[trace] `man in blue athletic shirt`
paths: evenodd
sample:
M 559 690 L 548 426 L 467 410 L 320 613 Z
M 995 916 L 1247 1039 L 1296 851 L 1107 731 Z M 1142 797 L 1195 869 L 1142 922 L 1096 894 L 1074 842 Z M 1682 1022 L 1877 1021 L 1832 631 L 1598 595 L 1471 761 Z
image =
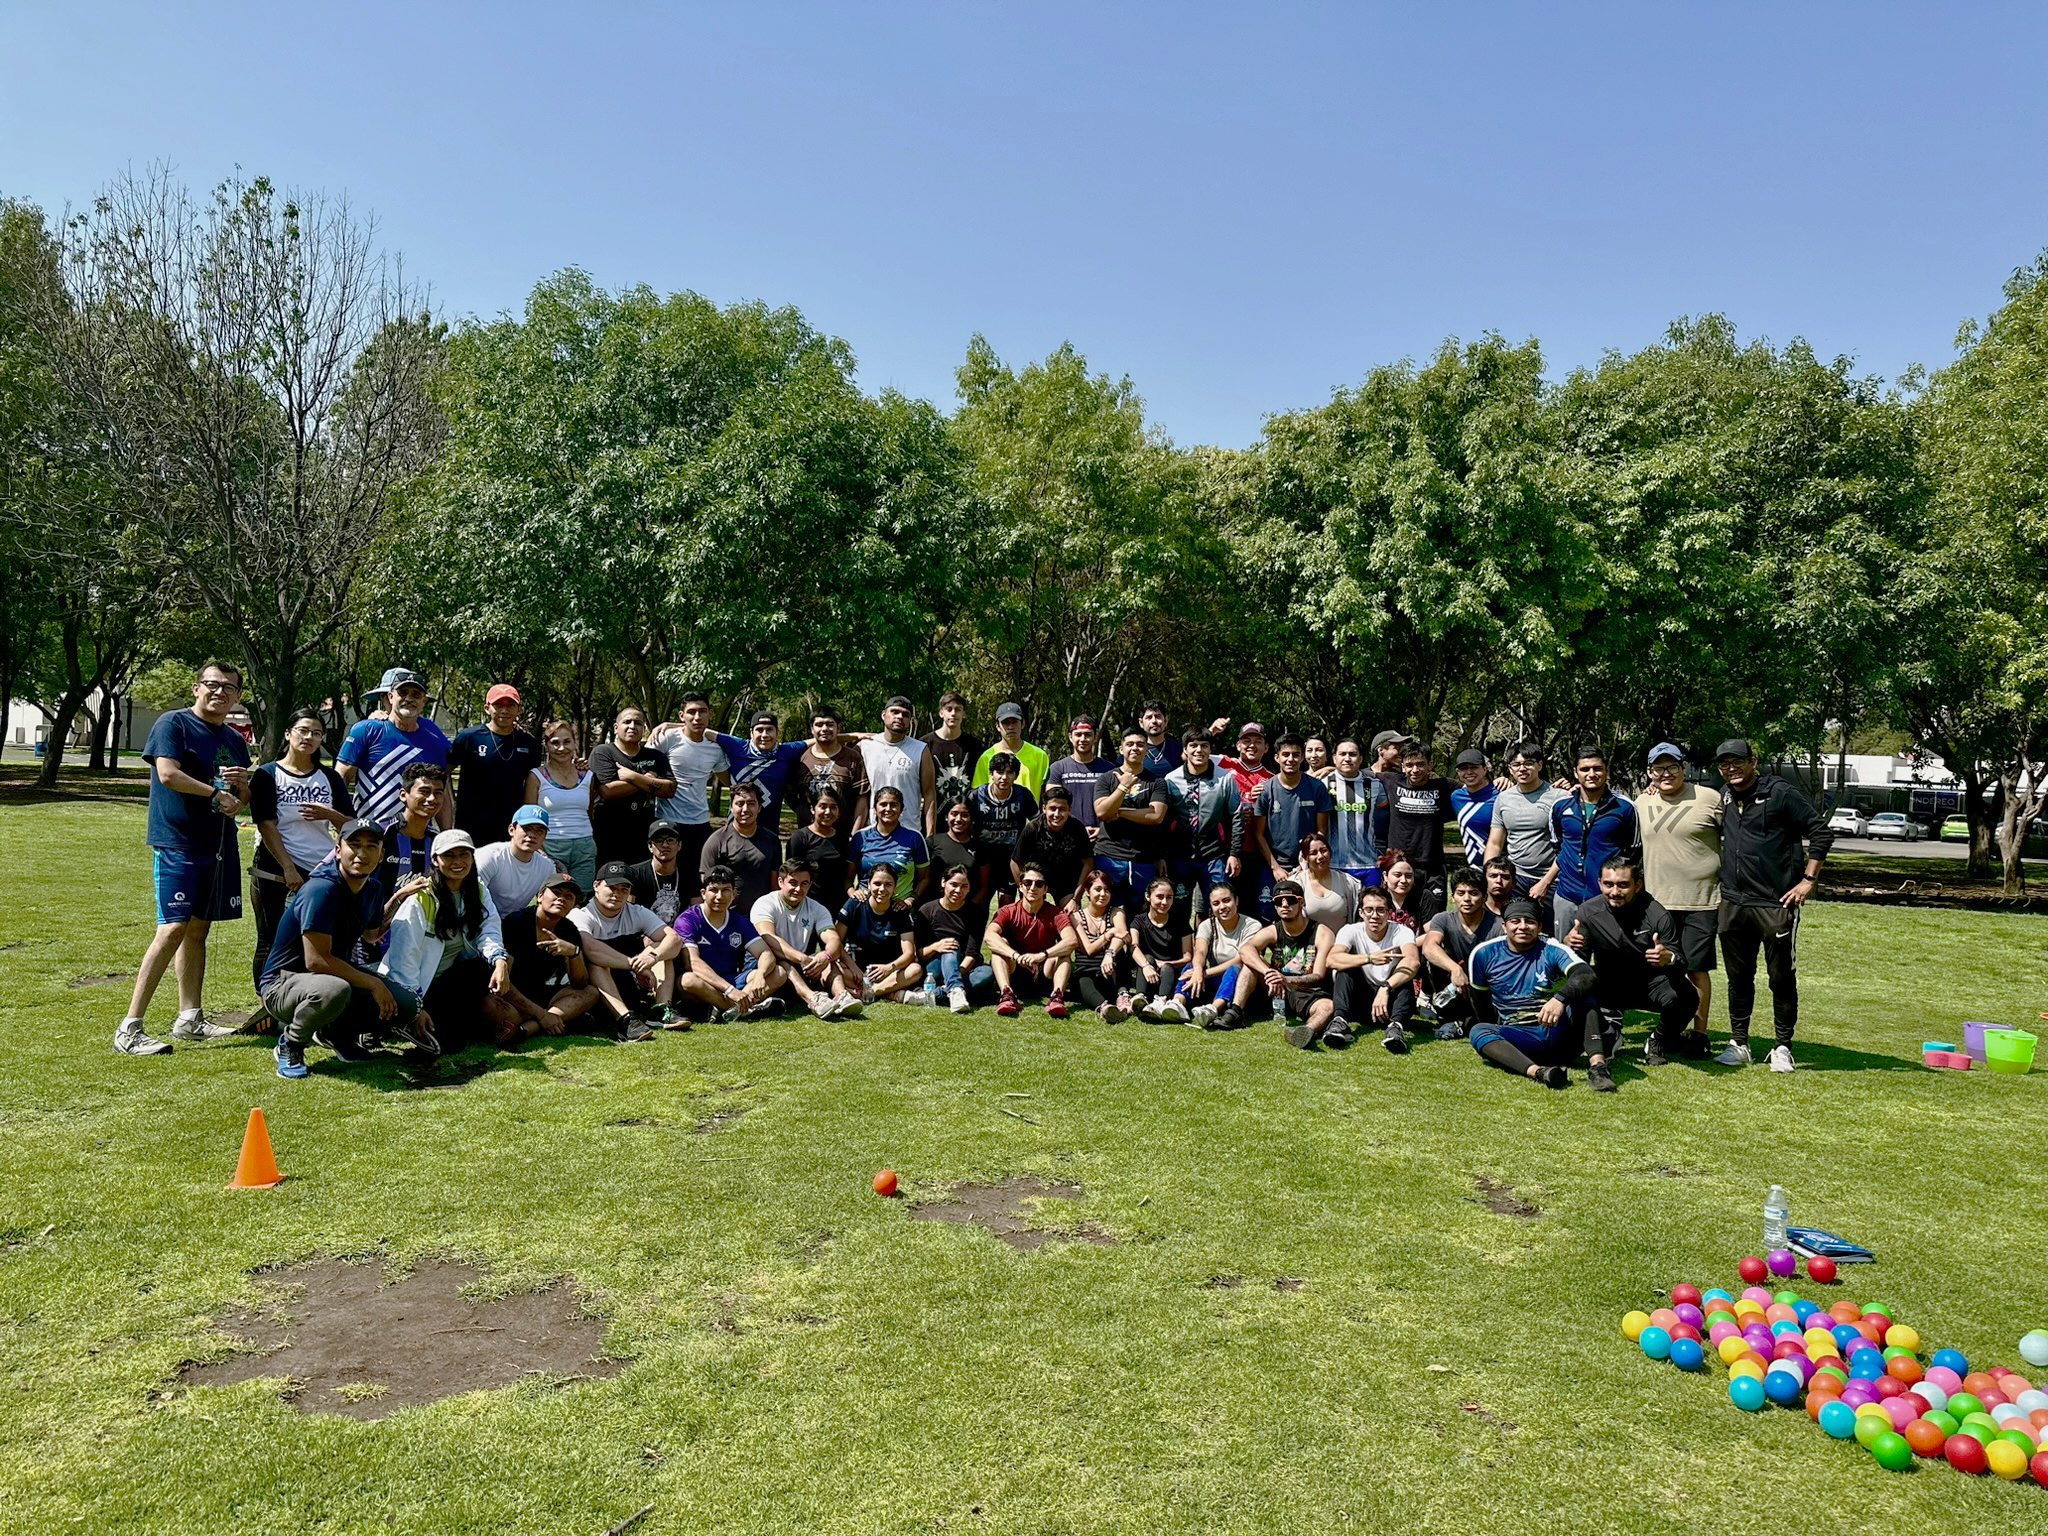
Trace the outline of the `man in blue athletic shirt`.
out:
M 359 815 L 382 826 L 397 817 L 404 770 L 417 761 L 447 768 L 451 744 L 437 725 L 424 715 L 428 699 L 424 678 L 409 669 L 394 666 L 384 673 L 377 692 L 382 696 L 389 719 L 363 719 L 351 726 L 337 754 L 337 766 L 352 793 Z M 439 809 L 438 825 L 455 826 L 455 805 L 451 794 Z
M 1551 832 L 1555 845 L 1552 895 L 1555 932 L 1562 933 L 1569 927 L 1578 905 L 1599 896 L 1599 871 L 1613 854 L 1639 852 L 1641 841 L 1634 803 L 1609 787 L 1607 762 L 1601 748 L 1589 746 L 1580 749 L 1575 760 L 1576 793 L 1561 798 L 1551 807 Z
M 154 723 L 141 756 L 152 766 L 146 838 L 153 851 L 159 926 L 139 966 L 130 1006 L 114 1035 L 114 1049 L 127 1055 L 167 1054 L 173 1046 L 148 1034 L 143 1021 L 165 968 L 175 964 L 180 1008 L 171 1030 L 172 1040 L 202 1041 L 234 1033 L 206 1020 L 201 1009 L 208 934 L 214 921 L 240 919 L 242 906 L 236 814 L 248 803 L 250 761 L 246 739 L 225 721 L 243 691 L 240 669 L 231 664 L 210 662 L 201 669 L 193 688 L 194 706 L 164 714 Z
M 1497 791 L 1489 772 L 1485 753 L 1477 749 L 1466 749 L 1455 760 L 1455 772 L 1459 787 L 1452 793 L 1452 803 L 1466 862 L 1478 869 L 1485 863 L 1495 807 Z

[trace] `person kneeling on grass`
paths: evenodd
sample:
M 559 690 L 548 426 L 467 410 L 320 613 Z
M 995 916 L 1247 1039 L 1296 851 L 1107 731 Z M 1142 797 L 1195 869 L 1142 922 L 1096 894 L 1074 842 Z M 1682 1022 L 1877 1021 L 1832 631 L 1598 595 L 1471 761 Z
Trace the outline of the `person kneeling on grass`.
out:
M 512 984 L 512 964 L 503 942 L 499 914 L 476 874 L 476 854 L 471 834 L 458 828 L 442 832 L 434 841 L 430 886 L 409 898 L 394 916 L 387 951 L 377 970 L 388 982 L 422 999 L 422 1011 L 438 1021 L 438 1034 L 457 1049 L 477 1039 L 496 1041 L 502 1032 L 516 1027 L 520 1015 L 507 996 Z
M 969 900 L 974 882 L 970 869 L 956 865 L 947 870 L 940 884 L 940 896 L 917 909 L 915 928 L 918 956 L 924 966 L 927 1001 L 935 1006 L 943 991 L 953 1012 L 961 1015 L 971 1010 L 970 993 L 993 984 L 993 968 L 981 960 L 982 921 Z
M 983 940 L 1000 992 L 997 1014 L 1014 1018 L 1021 1010 L 1017 989 L 1050 989 L 1045 1011 L 1052 1018 L 1067 1018 L 1065 989 L 1071 973 L 1070 955 L 1076 944 L 1069 917 L 1047 901 L 1048 883 L 1044 870 L 1034 863 L 1022 866 L 1017 872 L 1018 898 L 994 911 L 988 923 Z
M 672 963 L 683 949 L 683 940 L 648 910 L 633 901 L 630 868 L 621 861 L 612 861 L 599 868 L 591 903 L 569 914 L 577 932 L 592 981 L 629 1042 L 648 1039 L 656 1028 L 678 1027 L 683 1019 L 673 1006 L 677 967 Z
M 1678 929 L 1672 916 L 1644 890 L 1638 858 L 1625 852 L 1608 857 L 1599 874 L 1600 895 L 1579 905 L 1564 943 L 1576 954 L 1591 961 L 1597 977 L 1597 1001 L 1608 1049 L 1619 1049 L 1625 1010 L 1638 1009 L 1655 1013 L 1659 1021 L 1644 1048 L 1643 1065 L 1662 1066 L 1676 1053 L 1702 1061 L 1710 1052 L 1706 1035 L 1687 1029 L 1698 1013 L 1698 993 L 1668 940 Z
M 1302 888 L 1290 878 L 1275 883 L 1269 896 L 1275 913 L 1274 921 L 1260 928 L 1239 951 L 1238 958 L 1262 987 L 1283 1022 L 1283 1036 L 1289 1045 L 1307 1050 L 1319 1041 L 1333 1049 L 1344 1049 L 1353 1042 L 1348 1028 L 1331 1028 L 1336 1009 L 1329 988 L 1329 959 L 1334 936 L 1328 928 L 1306 919 Z
M 1542 934 L 1539 909 L 1528 897 L 1511 899 L 1504 914 L 1505 934 L 1475 947 L 1467 966 L 1478 1020 L 1469 1036 L 1475 1049 L 1491 1064 L 1560 1089 L 1568 1085 L 1567 1065 L 1585 1054 L 1588 1061 L 1588 1082 L 1598 1092 L 1616 1088 L 1601 1044 L 1599 1015 L 1591 1000 L 1596 981 L 1594 969 L 1565 946 Z
M 260 990 L 264 1006 L 282 1030 L 274 1054 L 279 1077 L 299 1080 L 309 1075 L 303 1052 L 308 1041 L 333 1050 L 336 1039 L 352 1043 L 380 1024 L 419 1049 L 435 1050 L 430 1020 L 420 1012 L 417 998 L 353 963 L 361 939 L 378 935 L 382 921 L 382 893 L 373 873 L 383 856 L 383 833 L 374 822 L 358 818 L 342 824 L 335 859 L 315 869 L 287 904 L 263 972 Z
M 1213 882 L 1207 894 L 1207 915 L 1199 922 L 1193 938 L 1192 960 L 1179 988 L 1180 1001 L 1190 1006 L 1190 1021 L 1204 1029 L 1231 1030 L 1246 1026 L 1245 1006 L 1257 977 L 1238 961 L 1242 946 L 1259 931 L 1260 925 L 1240 911 L 1236 892 L 1226 879 Z
M 512 966 L 512 985 L 503 995 L 519 1017 L 513 1027 L 499 1031 L 498 1043 L 502 1046 L 540 1033 L 559 1037 L 570 1022 L 598 1004 L 600 994 L 590 980 L 577 929 L 567 921 L 570 913 L 581 904 L 583 895 L 573 876 L 560 871 L 542 888 L 535 905 L 501 916 L 501 935 Z M 668 1027 L 688 1027 L 686 1019 Z
M 913 911 L 898 899 L 899 874 L 883 864 L 868 871 L 864 890 L 849 897 L 837 917 L 836 936 L 841 944 L 833 987 L 842 994 L 842 1012 L 858 1014 L 863 1004 L 875 1002 L 929 1003 L 931 999 L 920 984 L 923 972 L 916 956 Z
M 787 993 L 821 1019 L 859 1010 L 858 1000 L 839 993 L 832 983 L 840 952 L 840 938 L 829 910 L 809 896 L 813 870 L 801 862 L 786 859 L 778 869 L 776 889 L 757 899 L 748 913 L 754 935 L 748 942 L 761 983 L 773 997 Z
M 716 863 L 706 872 L 699 903 L 686 909 L 671 927 L 689 961 L 677 984 L 685 1006 L 726 1023 L 744 1017 L 761 1017 L 781 1010 L 781 999 L 770 996 L 769 974 L 758 966 L 756 953 L 749 946 L 757 936 L 750 920 L 733 912 L 737 882 L 732 868 Z
M 1361 892 L 1359 920 L 1346 925 L 1334 937 L 1329 963 L 1334 975 L 1334 1017 L 1325 1033 L 1325 1045 L 1338 1034 L 1350 1035 L 1352 1024 L 1368 1022 L 1382 1032 L 1383 1045 L 1392 1054 L 1404 1054 L 1410 1049 L 1406 1026 L 1416 1013 L 1415 980 L 1421 968 L 1416 935 L 1407 927 L 1391 922 L 1391 905 L 1383 889 L 1372 887 Z

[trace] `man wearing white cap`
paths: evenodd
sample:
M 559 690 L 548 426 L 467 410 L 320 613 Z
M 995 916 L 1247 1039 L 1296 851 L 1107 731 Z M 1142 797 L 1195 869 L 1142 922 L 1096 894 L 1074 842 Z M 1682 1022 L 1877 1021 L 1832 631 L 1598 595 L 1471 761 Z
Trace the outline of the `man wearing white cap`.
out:
M 418 761 L 446 769 L 451 745 L 439 727 L 423 714 L 429 701 L 425 681 L 417 672 L 394 666 L 384 673 L 375 694 L 382 697 L 388 718 L 364 718 L 351 726 L 337 754 L 337 766 L 353 795 L 359 815 L 382 826 L 398 816 L 405 769 Z M 455 805 L 451 795 L 443 801 L 436 820 L 443 827 L 455 826 Z

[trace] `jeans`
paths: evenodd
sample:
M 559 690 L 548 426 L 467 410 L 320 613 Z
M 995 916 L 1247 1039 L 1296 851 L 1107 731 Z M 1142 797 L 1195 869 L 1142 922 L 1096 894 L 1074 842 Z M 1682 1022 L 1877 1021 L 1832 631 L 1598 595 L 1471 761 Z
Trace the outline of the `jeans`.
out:
M 944 953 L 927 962 L 925 968 L 926 987 L 949 991 L 955 987 L 962 987 L 971 994 L 975 991 L 993 989 L 994 973 L 990 965 L 974 959 L 964 971 L 958 953 Z
M 1112 906 L 1131 913 L 1144 906 L 1144 889 L 1157 875 L 1157 863 L 1152 861 L 1128 861 L 1097 854 L 1095 858 L 1095 869 L 1109 877 L 1112 887 Z
M 1190 925 L 1208 916 L 1208 892 L 1217 885 L 1228 885 L 1227 860 L 1221 857 L 1212 860 L 1180 859 L 1169 861 L 1167 874 L 1175 886 L 1174 913 Z

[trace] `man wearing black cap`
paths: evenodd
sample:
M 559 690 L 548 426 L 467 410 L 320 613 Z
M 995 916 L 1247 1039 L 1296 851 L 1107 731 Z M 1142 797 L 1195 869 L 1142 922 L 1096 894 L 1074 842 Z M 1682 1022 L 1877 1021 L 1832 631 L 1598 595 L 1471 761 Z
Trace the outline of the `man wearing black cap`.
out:
M 1698 997 L 1697 1018 L 1682 1043 L 1686 1055 L 1707 1055 L 1708 1025 L 1717 940 L 1722 842 L 1722 812 L 1719 791 L 1688 782 L 1684 751 L 1675 743 L 1661 742 L 1651 748 L 1647 761 L 1649 788 L 1636 802 L 1644 858 L 1643 872 L 1646 891 L 1665 908 L 1677 930 L 1665 939 L 1676 950 Z
M 535 1032 L 560 1036 L 570 1022 L 596 1006 L 600 995 L 590 980 L 577 928 L 568 922 L 569 914 L 582 904 L 583 893 L 571 875 L 559 871 L 547 881 L 534 905 L 501 915 L 501 936 L 512 965 L 512 986 L 506 998 L 520 1016 L 519 1035 L 531 1037 Z
M 1459 786 L 1452 794 L 1452 805 L 1466 862 L 1476 868 L 1483 867 L 1490 837 L 1497 793 L 1484 751 L 1473 748 L 1460 751 L 1455 760 L 1455 774 Z
M 451 745 L 436 723 L 423 715 L 429 701 L 425 681 L 417 672 L 394 666 L 384 673 L 376 692 L 383 699 L 385 718 L 366 718 L 351 725 L 337 754 L 337 765 L 363 817 L 383 825 L 397 817 L 404 770 L 418 761 L 446 769 Z M 455 826 L 454 797 L 449 796 L 438 810 L 438 825 Z
M 1599 877 L 1600 897 L 1581 904 L 1565 941 L 1568 948 L 1593 964 L 1597 978 L 1597 1002 L 1609 1048 L 1619 1048 L 1625 1011 L 1644 1010 L 1656 1013 L 1659 1021 L 1644 1049 L 1644 1065 L 1661 1066 L 1678 1053 L 1704 1058 L 1705 1037 L 1689 1048 L 1683 1034 L 1697 1009 L 1697 995 L 1683 973 L 1682 959 L 1670 943 L 1673 917 L 1644 890 L 1636 856 L 1618 852 L 1606 859 Z
M 633 901 L 629 867 L 617 860 L 599 868 L 591 901 L 567 914 L 577 933 L 591 981 L 630 1041 L 647 1039 L 655 1027 L 673 1027 L 682 1017 L 672 1006 L 677 978 L 676 958 L 683 952 L 683 940 L 676 932 Z
M 675 823 L 663 819 L 652 822 L 647 835 L 648 859 L 632 864 L 629 869 L 635 903 L 650 910 L 663 924 L 672 924 L 690 902 L 690 891 L 695 882 L 679 862 L 684 839 L 682 829 Z
M 762 710 L 750 717 L 748 740 L 722 735 L 716 738 L 727 751 L 730 783 L 733 789 L 744 783 L 755 785 L 759 822 L 772 831 L 779 828 L 782 805 L 793 766 L 809 747 L 808 741 L 781 742 L 779 722 L 772 711 Z M 699 878 L 711 862 L 704 859 L 699 848 Z M 809 801 L 799 802 L 799 821 L 809 807 Z
M 1045 750 L 1023 740 L 1025 717 L 1022 706 L 1012 700 L 998 706 L 995 718 L 999 738 L 983 752 L 976 765 L 972 783 L 976 789 L 989 783 L 995 755 L 1007 751 L 1018 759 L 1017 785 L 1027 791 L 1034 804 L 1045 784 L 1050 762 Z
M 1725 1065 L 1750 1065 L 1749 1038 L 1759 952 L 1764 957 L 1772 996 L 1776 1042 L 1768 1060 L 1774 1073 L 1795 1070 L 1791 1046 L 1797 1022 L 1796 940 L 1800 917 L 1835 838 L 1806 796 L 1791 781 L 1774 774 L 1760 774 L 1750 742 L 1739 738 L 1722 742 L 1715 752 L 1723 782 L 1719 925 L 1723 956 L 1728 970 L 1729 1046 L 1715 1059 Z
M 1588 1062 L 1588 1083 L 1597 1091 L 1615 1090 L 1601 1035 L 1601 1020 L 1591 998 L 1597 981 L 1594 969 L 1565 946 L 1543 935 L 1536 904 L 1524 896 L 1509 901 L 1503 919 L 1505 933 L 1474 948 L 1467 966 L 1477 1020 L 1469 1036 L 1474 1047 L 1488 1063 L 1562 1090 L 1568 1083 L 1567 1066 L 1584 1055 Z
M 915 719 L 912 703 L 905 695 L 893 695 L 882 709 L 883 732 L 857 737 L 871 793 L 878 794 L 883 788 L 894 788 L 902 795 L 902 826 L 912 831 L 929 836 L 925 809 L 934 803 L 936 794 L 935 766 L 925 743 L 910 735 Z

